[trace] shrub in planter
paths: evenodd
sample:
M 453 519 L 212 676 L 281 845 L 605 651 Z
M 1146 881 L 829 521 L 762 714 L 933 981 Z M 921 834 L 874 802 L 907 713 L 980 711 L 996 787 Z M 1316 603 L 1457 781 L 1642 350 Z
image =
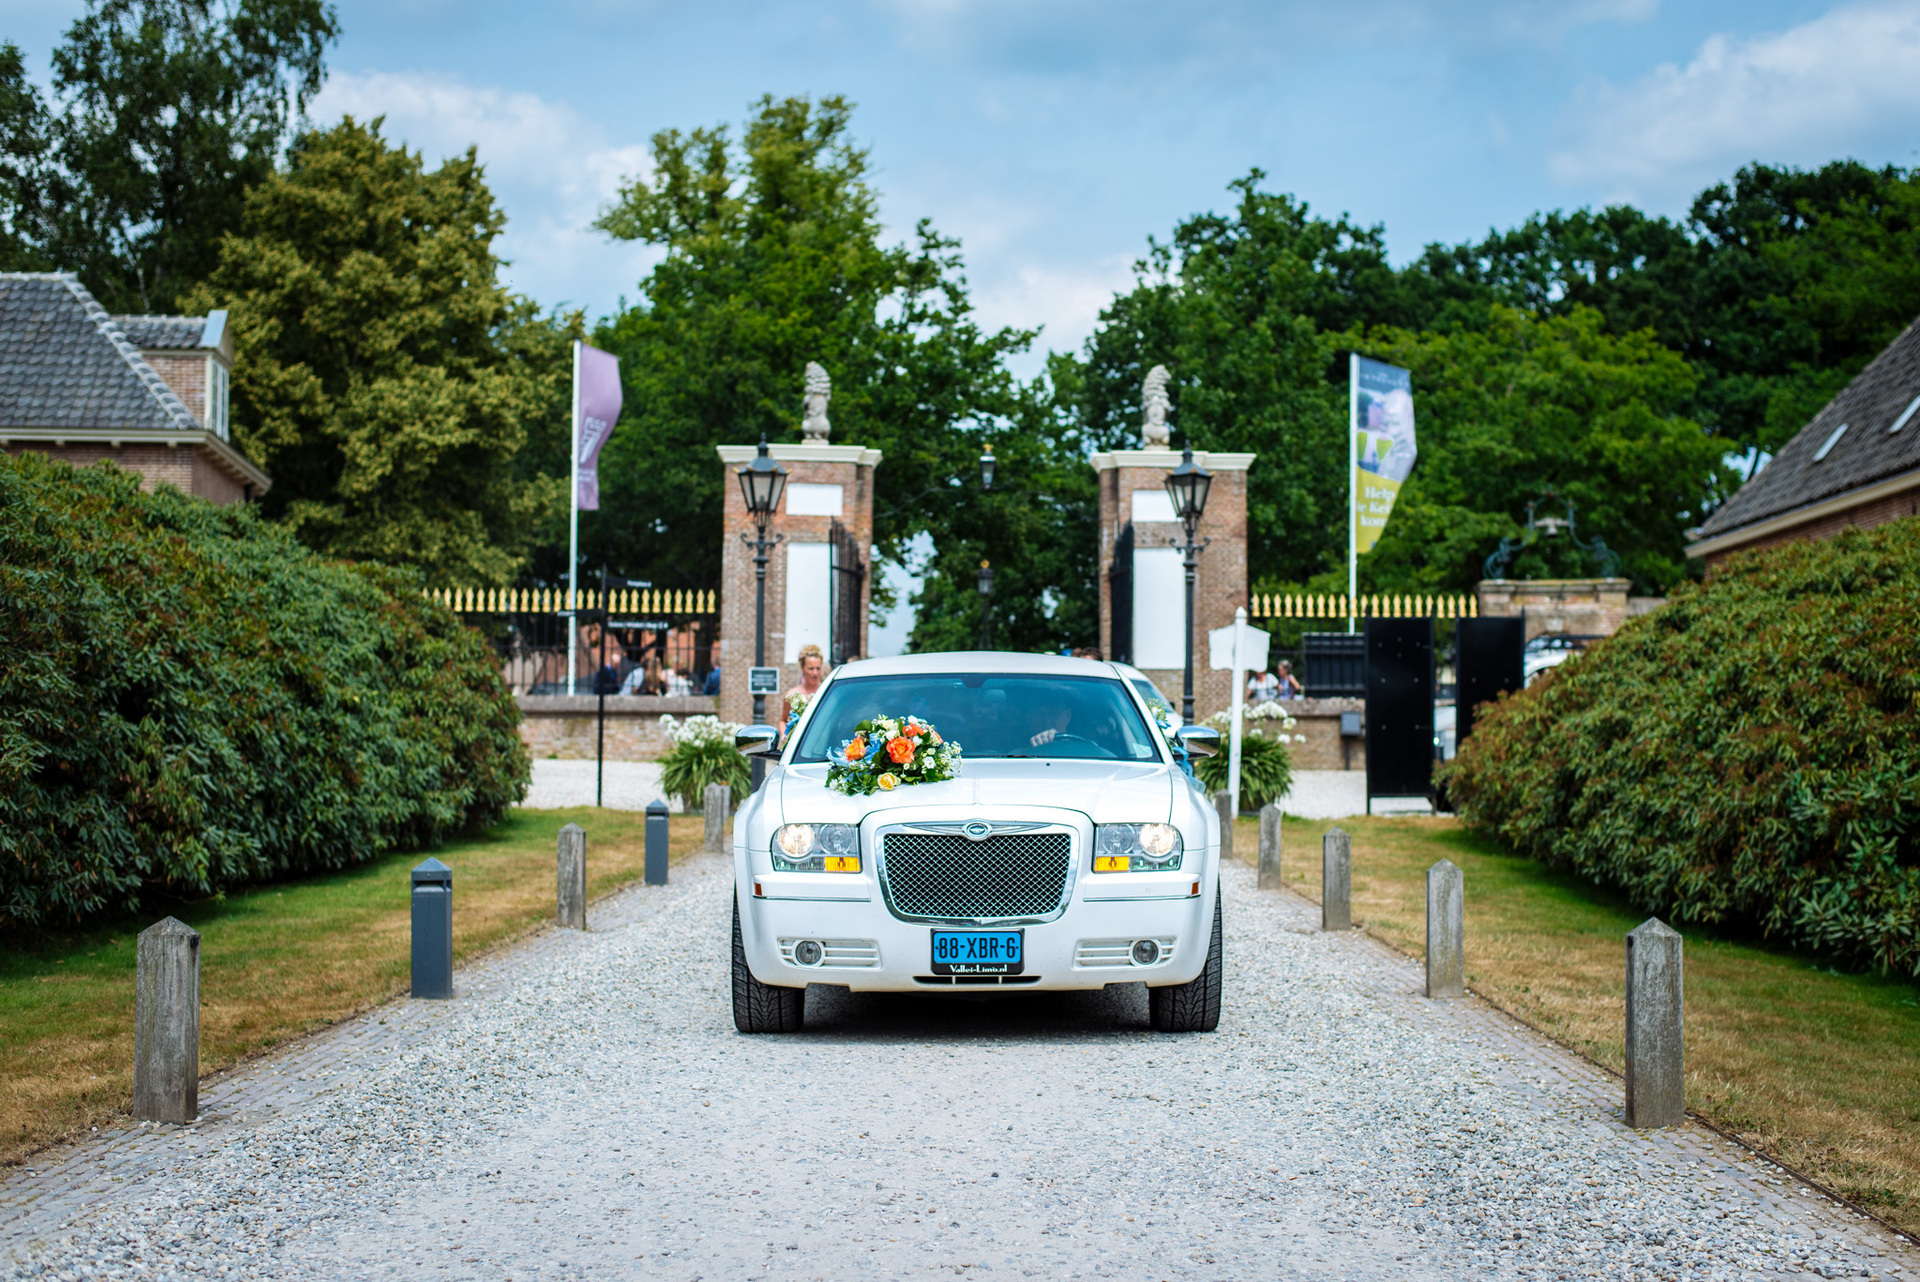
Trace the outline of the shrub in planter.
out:
M 518 735 L 518 713 L 491 649 L 448 611 L 425 600 L 412 575 L 324 560 L 244 507 L 218 508 L 168 488 L 143 493 L 138 477 L 106 464 L 78 470 L 34 455 L 0 457 L 0 921 L 31 924 L 132 907 L 146 890 L 191 897 L 278 876 L 346 865 L 391 851 L 434 845 L 453 832 L 498 821 L 525 792 L 531 763 Z
M 1271 701 L 1244 710 L 1239 809 L 1257 809 L 1284 796 L 1292 782 L 1291 732 L 1295 722 L 1280 703 Z M 1228 788 L 1230 760 L 1228 740 L 1231 728 L 1231 714 L 1222 711 L 1205 722 L 1221 732 L 1222 748 L 1216 756 L 1199 758 L 1193 762 L 1195 775 L 1210 794 Z
M 662 789 L 680 798 L 687 811 L 698 810 L 704 803 L 705 787 L 714 783 L 728 784 L 735 802 L 744 797 L 750 785 L 749 761 L 734 745 L 734 734 L 741 727 L 713 716 L 696 716 L 680 720 L 665 714 L 659 721 L 673 745 L 662 759 Z
M 1826 540 L 1796 543 L 1732 558 L 1704 585 L 1681 588 L 1660 611 L 1629 622 L 1619 634 L 1560 667 L 1527 690 L 1478 712 L 1473 733 L 1441 776 L 1464 819 L 1527 854 L 1626 892 L 1639 907 L 1674 922 L 1743 924 L 1827 958 L 1920 975 L 1920 644 L 1920 521 L 1908 519 Z

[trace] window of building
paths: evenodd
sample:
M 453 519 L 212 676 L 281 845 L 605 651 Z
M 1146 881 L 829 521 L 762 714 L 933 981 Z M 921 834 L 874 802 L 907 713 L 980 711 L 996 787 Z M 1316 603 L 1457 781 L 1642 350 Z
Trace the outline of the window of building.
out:
M 208 364 L 209 371 L 207 397 L 206 427 L 223 440 L 229 439 L 229 394 L 230 372 L 219 360 L 209 359 Z

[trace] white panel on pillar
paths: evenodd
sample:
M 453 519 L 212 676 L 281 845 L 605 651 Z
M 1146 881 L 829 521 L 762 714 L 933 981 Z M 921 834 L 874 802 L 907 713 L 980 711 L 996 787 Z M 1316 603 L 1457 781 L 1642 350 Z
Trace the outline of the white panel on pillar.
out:
M 791 516 L 817 516 L 840 517 L 844 515 L 844 486 L 837 484 L 790 482 L 785 489 L 786 513 Z
M 817 645 L 825 653 L 830 641 L 830 605 L 831 543 L 790 542 L 786 546 L 786 627 L 783 662 L 797 663 L 800 649 L 807 644 Z
M 1173 548 L 1144 548 L 1133 552 L 1133 664 L 1141 669 L 1183 669 L 1185 662 L 1185 621 L 1184 570 L 1181 551 Z
M 1149 490 L 1135 490 L 1131 497 L 1131 520 L 1136 523 L 1151 522 L 1172 522 L 1176 520 L 1171 497 L 1164 488 Z

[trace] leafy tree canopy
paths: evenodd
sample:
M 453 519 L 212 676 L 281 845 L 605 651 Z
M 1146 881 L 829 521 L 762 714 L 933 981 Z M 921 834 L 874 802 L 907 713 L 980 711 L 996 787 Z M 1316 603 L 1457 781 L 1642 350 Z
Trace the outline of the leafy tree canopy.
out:
M 736 142 L 726 126 L 655 134 L 652 178 L 630 182 L 597 224 L 614 236 L 661 245 L 667 255 L 641 284 L 641 299 L 602 327 L 595 341 L 620 356 L 626 395 L 621 426 L 601 455 L 601 513 L 582 522 L 583 554 L 668 586 L 717 583 L 724 476 L 714 446 L 797 437 L 804 365 L 815 359 L 831 373 L 833 439 L 882 449 L 876 483 L 875 540 L 885 556 L 898 559 L 913 536 L 930 532 L 940 550 L 931 577 L 971 588 L 982 549 L 1015 560 L 1047 551 L 1017 542 L 1005 526 L 990 540 L 972 498 L 983 443 L 1002 440 L 1010 471 L 1033 463 L 1033 489 L 1055 474 L 1048 436 L 1060 421 L 1025 397 L 1004 362 L 1032 340 L 1030 331 L 983 332 L 974 318 L 956 243 L 920 221 L 909 244 L 884 245 L 866 152 L 848 137 L 852 107 L 844 98 L 761 98 Z M 1044 526 L 1072 504 L 1051 496 L 1016 519 Z M 930 600 L 978 610 L 938 587 Z
M 300 114 L 324 81 L 323 48 L 339 34 L 334 8 L 321 0 L 92 0 L 51 57 L 57 109 L 49 110 L 20 72 L 17 49 L 0 58 L 0 103 L 15 169 L 8 175 L 18 243 L 4 244 L 8 265 L 57 267 L 75 271 L 110 311 L 165 312 L 216 264 L 221 236 L 239 227 L 248 188 L 268 177 Z
M 240 444 L 276 478 L 264 506 L 311 547 L 342 557 L 421 567 L 436 583 L 502 585 L 516 575 L 543 518 L 563 497 L 557 480 L 527 475 L 519 460 L 531 422 L 565 416 L 568 338 L 580 325 L 548 320 L 499 285 L 492 243 L 504 224 L 472 150 L 428 172 L 418 154 L 386 143 L 377 120 L 365 126 L 350 119 L 299 139 L 284 171 L 269 176 L 249 195 L 243 231 L 224 240 L 214 274 L 187 299 L 189 308 L 231 307 L 237 347 L 233 419 Z

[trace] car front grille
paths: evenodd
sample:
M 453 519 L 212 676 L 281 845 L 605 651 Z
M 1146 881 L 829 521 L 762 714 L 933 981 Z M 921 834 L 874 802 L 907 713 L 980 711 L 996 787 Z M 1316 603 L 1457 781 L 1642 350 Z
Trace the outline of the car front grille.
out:
M 976 842 L 958 834 L 895 831 L 882 833 L 882 878 L 889 905 L 898 916 L 915 919 L 972 921 L 1052 917 L 1062 908 L 1072 871 L 1072 838 L 1069 832 L 998 834 Z

